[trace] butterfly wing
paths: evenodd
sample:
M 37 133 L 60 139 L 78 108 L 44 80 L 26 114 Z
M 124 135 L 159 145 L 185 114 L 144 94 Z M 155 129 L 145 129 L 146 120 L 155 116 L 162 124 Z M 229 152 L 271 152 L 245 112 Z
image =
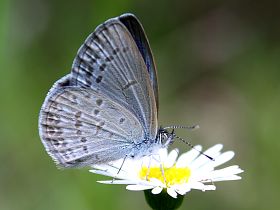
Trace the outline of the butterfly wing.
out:
M 138 33 L 132 31 L 133 26 L 127 27 L 123 22 L 127 23 L 131 22 L 125 18 L 114 18 L 107 21 L 96 29 L 86 40 L 79 50 L 72 67 L 71 78 L 72 86 L 88 87 L 109 98 L 113 101 L 129 110 L 140 122 L 145 134 L 145 138 L 155 139 L 157 131 L 157 104 L 156 100 L 157 92 L 154 92 L 154 86 L 158 87 L 155 82 L 152 84 L 150 77 L 154 78 L 152 81 L 156 81 L 156 73 L 155 69 L 150 71 L 152 64 L 148 69 L 147 62 L 152 63 L 153 59 L 148 60 L 149 53 L 140 50 L 134 38 Z M 136 31 L 140 32 L 141 42 L 145 49 L 149 49 L 145 36 L 139 23 Z M 129 16 L 131 20 L 134 18 Z M 121 22 L 120 19 L 124 20 Z
M 40 113 L 39 123 L 40 137 L 48 153 L 60 167 L 80 167 L 87 166 L 94 164 L 106 163 L 123 157 L 130 152 L 134 143 L 144 138 L 144 132 L 138 119 L 128 110 L 109 98 L 94 90 L 89 88 L 73 87 L 66 86 L 70 76 L 67 76 L 56 83 L 47 96 Z
M 156 99 L 157 109 L 158 111 L 159 105 L 158 89 L 157 76 L 157 71 L 152 52 L 147 38 L 144 30 L 139 20 L 132 14 L 124 14 L 119 17 L 119 19 L 126 27 L 129 31 L 135 42 L 143 58 L 147 68 L 152 85 L 155 98 Z

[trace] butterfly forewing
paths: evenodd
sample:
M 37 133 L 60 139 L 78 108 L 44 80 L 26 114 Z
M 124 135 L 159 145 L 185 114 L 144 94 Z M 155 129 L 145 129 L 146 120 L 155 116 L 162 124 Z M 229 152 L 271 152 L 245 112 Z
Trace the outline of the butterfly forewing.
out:
M 139 120 L 147 138 L 155 138 L 157 130 L 157 112 L 155 95 L 148 71 L 147 66 L 139 49 L 127 27 L 116 18 L 107 21 L 96 29 L 94 33 L 89 36 L 79 50 L 72 67 L 72 84 L 81 87 L 88 87 L 108 97 L 112 100 L 130 111 Z
M 40 134 L 44 144 L 48 152 L 58 164 L 64 167 L 75 167 L 86 166 L 92 164 L 102 163 L 122 158 L 124 153 L 128 154 L 134 142 L 144 138 L 144 134 L 140 123 L 136 117 L 129 111 L 105 96 L 91 89 L 86 89 L 78 87 L 63 87 L 52 91 L 47 98 L 41 110 L 40 123 Z

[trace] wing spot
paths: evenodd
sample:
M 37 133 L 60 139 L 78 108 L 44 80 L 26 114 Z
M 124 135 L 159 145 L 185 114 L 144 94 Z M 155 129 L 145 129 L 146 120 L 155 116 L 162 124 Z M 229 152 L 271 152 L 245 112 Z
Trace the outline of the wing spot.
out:
M 75 127 L 78 128 L 82 126 L 82 122 L 78 120 L 77 120 L 75 124 Z
M 60 142 L 54 139 L 53 138 L 52 143 L 53 145 L 57 147 L 60 146 Z
M 86 85 L 88 87 L 90 87 L 92 84 L 92 77 L 85 77 Z M 84 83 L 84 82 L 83 81 L 83 83 Z
M 102 76 L 98 76 L 96 79 L 96 82 L 99 83 L 102 81 L 103 77 Z
M 47 133 L 50 135 L 62 135 L 63 133 L 63 132 L 60 128 L 54 127 L 48 127 L 47 129 Z
M 93 68 L 88 71 L 88 68 L 83 70 L 86 70 L 84 71 L 87 78 L 88 77 L 92 77 L 94 75 L 92 74 Z
M 122 124 L 124 123 L 125 119 L 126 118 L 120 118 L 119 123 Z
M 84 137 L 82 137 L 81 140 L 81 142 L 85 143 L 86 141 L 87 143 L 87 139 Z
M 105 122 L 99 122 L 98 126 L 101 127 L 105 125 Z
M 97 105 L 100 106 L 102 105 L 103 101 L 102 99 L 97 99 L 96 102 Z
M 124 54 L 125 53 L 130 49 L 128 47 L 124 47 L 123 50 Z
M 96 109 L 95 111 L 94 109 L 94 115 L 98 115 L 100 111 Z
M 113 56 L 109 56 L 108 57 L 107 56 L 105 60 L 106 62 L 110 62 L 115 58 Z
M 76 133 L 77 135 L 81 135 L 82 133 L 82 131 L 81 130 L 77 130 Z
M 83 151 L 86 153 L 88 153 L 88 149 L 87 146 L 83 146 Z
M 116 49 L 113 49 L 112 53 L 115 55 L 121 50 L 118 48 L 114 48 Z
M 128 82 L 122 89 L 123 90 L 125 90 L 138 83 L 134 80 L 132 80 Z
M 77 119 L 81 117 L 82 113 L 83 112 L 79 111 L 77 113 L 76 111 L 75 118 Z
M 63 133 L 64 132 L 60 129 L 59 128 L 56 132 L 55 130 L 55 134 L 61 136 Z
M 99 68 L 100 71 L 104 71 L 106 67 L 106 64 L 101 64 Z
M 99 122 L 96 126 L 96 131 L 95 135 L 98 135 L 99 131 L 103 128 L 101 127 L 104 126 L 105 122 Z

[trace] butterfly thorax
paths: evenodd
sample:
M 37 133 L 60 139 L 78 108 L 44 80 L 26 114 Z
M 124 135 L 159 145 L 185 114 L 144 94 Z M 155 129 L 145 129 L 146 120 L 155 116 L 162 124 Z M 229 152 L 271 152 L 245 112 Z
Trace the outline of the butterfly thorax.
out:
M 167 148 L 168 146 L 174 142 L 175 135 L 173 129 L 170 133 L 167 129 L 161 128 L 160 127 L 155 138 L 154 139 L 150 139 L 148 138 L 143 140 L 142 142 L 135 144 L 130 154 L 128 155 L 132 158 L 140 158 L 144 156 L 153 155 L 157 154 L 159 149 L 163 148 Z

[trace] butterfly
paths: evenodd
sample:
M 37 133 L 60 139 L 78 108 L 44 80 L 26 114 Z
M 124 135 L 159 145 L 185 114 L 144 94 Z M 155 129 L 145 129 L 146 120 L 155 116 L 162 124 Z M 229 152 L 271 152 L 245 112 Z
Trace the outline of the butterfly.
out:
M 71 72 L 57 81 L 49 91 L 42 106 L 39 116 L 39 134 L 42 142 L 47 152 L 59 167 L 66 168 L 85 167 L 94 164 L 102 164 L 123 158 L 135 158 L 155 154 L 161 147 L 166 147 L 174 141 L 174 132 L 158 127 L 158 112 L 159 104 L 157 74 L 157 70 L 149 43 L 142 26 L 138 19 L 132 14 L 124 14 L 118 17 L 110 19 L 97 27 L 94 32 L 89 35 L 78 51 L 71 68 Z

